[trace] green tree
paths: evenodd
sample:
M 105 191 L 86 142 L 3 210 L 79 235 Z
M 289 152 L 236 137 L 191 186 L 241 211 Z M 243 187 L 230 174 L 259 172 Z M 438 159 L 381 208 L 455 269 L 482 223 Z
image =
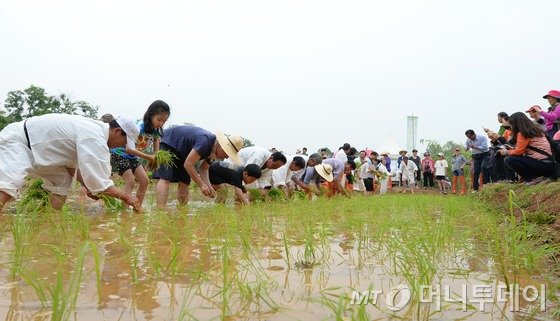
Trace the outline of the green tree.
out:
M 243 148 L 247 147 L 254 146 L 253 142 L 250 140 L 246 138 L 243 138 Z
M 8 118 L 6 117 L 5 112 L 4 110 L 0 109 L 0 129 L 4 128 L 9 122 Z
M 445 155 L 446 159 L 450 159 L 452 157 L 454 149 L 457 147 L 461 148 L 462 145 L 452 141 L 448 141 L 443 145 L 442 145 L 438 142 L 434 140 L 427 140 L 421 139 L 420 142 L 422 144 L 427 144 L 426 151 L 430 152 L 431 155 L 434 156 L 441 152 Z
M 80 115 L 91 118 L 97 118 L 98 107 L 90 104 L 84 101 L 72 101 L 68 95 L 64 94 L 57 96 L 49 96 L 43 88 L 32 85 L 24 90 L 17 90 L 8 92 L 4 105 L 5 112 L 0 112 L 0 128 L 5 127 L 8 123 L 20 121 L 24 119 L 49 113 L 62 113 L 67 114 Z

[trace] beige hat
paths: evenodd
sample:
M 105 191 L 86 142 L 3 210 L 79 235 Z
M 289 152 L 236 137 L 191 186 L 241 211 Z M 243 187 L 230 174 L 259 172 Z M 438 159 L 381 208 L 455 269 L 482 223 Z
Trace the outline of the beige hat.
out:
M 136 141 L 139 135 L 139 129 L 131 119 L 123 116 L 121 116 L 116 119 L 116 121 L 120 127 L 126 134 L 127 138 L 127 142 L 126 146 L 127 148 L 132 150 L 136 149 Z
M 329 164 L 321 164 L 314 166 L 314 168 L 321 177 L 322 177 L 329 182 L 332 182 L 334 178 L 332 171 L 333 171 L 332 166 Z
M 218 142 L 222 148 L 226 153 L 229 159 L 233 161 L 234 163 L 239 165 L 243 165 L 241 160 L 237 154 L 243 146 L 243 138 L 239 136 L 227 136 L 220 131 L 216 131 L 215 134 L 217 138 Z

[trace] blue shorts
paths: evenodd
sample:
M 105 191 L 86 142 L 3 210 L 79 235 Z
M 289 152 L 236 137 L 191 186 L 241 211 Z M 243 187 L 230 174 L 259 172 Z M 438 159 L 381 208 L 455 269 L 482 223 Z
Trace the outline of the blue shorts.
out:
M 160 143 L 160 149 L 169 151 L 175 155 L 173 165 L 169 166 L 161 166 L 156 169 L 153 173 L 152 178 L 157 179 L 163 179 L 170 182 L 180 182 L 190 186 L 191 179 L 184 166 L 185 159 L 180 158 L 178 154 L 175 150 L 164 143 Z

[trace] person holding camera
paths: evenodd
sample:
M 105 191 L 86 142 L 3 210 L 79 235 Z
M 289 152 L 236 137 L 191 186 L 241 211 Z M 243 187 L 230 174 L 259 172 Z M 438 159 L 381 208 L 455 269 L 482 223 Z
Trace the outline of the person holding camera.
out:
M 550 144 L 543 131 L 522 112 L 516 112 L 510 116 L 509 121 L 512 131 L 512 136 L 516 139 L 516 144 L 514 148 L 506 145 L 499 150 L 500 155 L 506 156 L 504 163 L 518 174 L 527 184 L 532 185 L 537 184 L 554 175 L 555 165 L 552 156 L 552 152 Z

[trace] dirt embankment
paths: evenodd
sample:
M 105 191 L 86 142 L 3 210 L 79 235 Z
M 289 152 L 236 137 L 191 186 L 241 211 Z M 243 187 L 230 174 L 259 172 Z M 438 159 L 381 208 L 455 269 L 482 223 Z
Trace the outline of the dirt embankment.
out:
M 550 183 L 544 183 L 534 186 L 527 186 L 523 184 L 486 184 L 478 195 L 484 202 L 498 211 L 506 214 L 510 214 L 510 191 L 512 191 L 511 196 L 514 214 L 518 221 L 525 219 L 540 226 L 551 243 L 560 244 L 560 182 L 552 182 Z

